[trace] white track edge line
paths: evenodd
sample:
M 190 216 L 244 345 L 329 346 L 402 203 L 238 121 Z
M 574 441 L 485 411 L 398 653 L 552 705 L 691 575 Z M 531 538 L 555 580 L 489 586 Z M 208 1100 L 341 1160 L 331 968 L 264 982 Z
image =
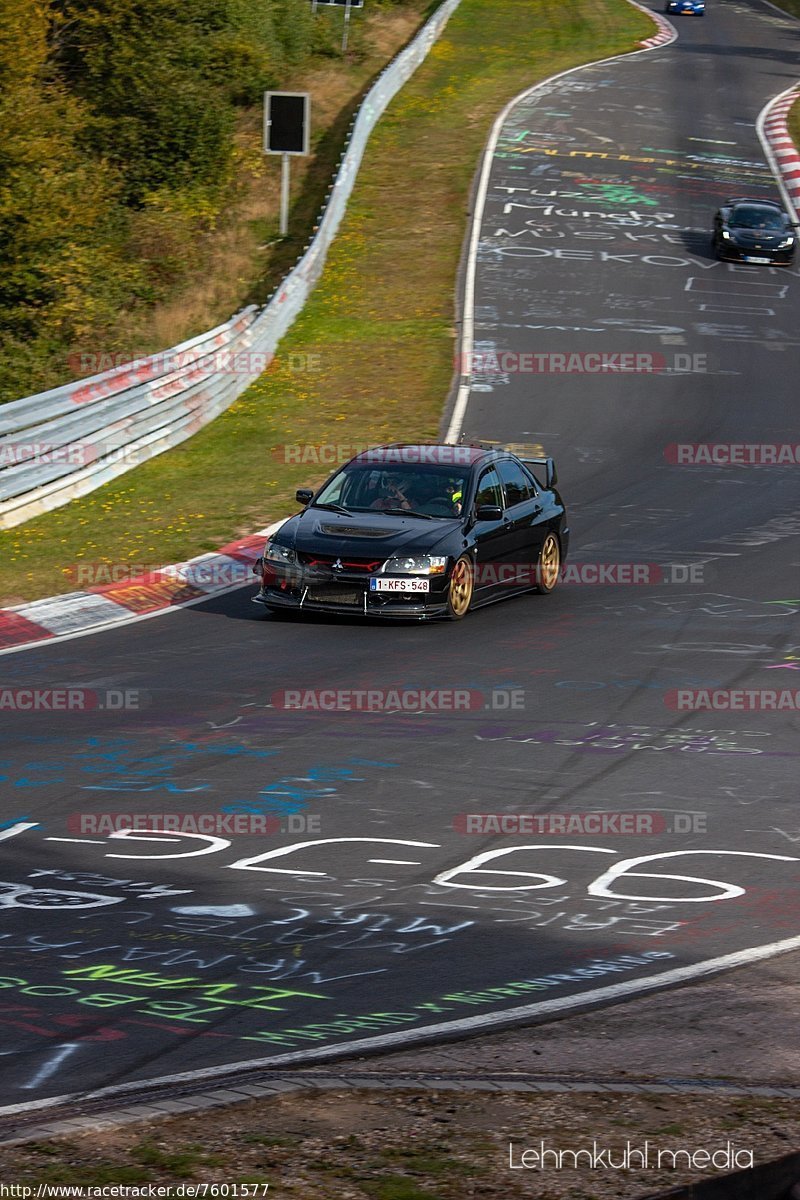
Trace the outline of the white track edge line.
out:
M 462 1033 L 485 1032 L 506 1024 L 511 1020 L 522 1020 L 562 1013 L 594 1003 L 630 998 L 670 985 L 690 982 L 707 976 L 800 949 L 800 935 L 795 937 L 735 952 L 702 962 L 672 969 L 640 980 L 632 979 L 570 996 L 437 1024 L 339 1043 L 332 1046 L 271 1057 L 248 1060 L 119 1084 L 85 1093 L 71 1093 L 25 1104 L 0 1107 L 0 1117 L 10 1116 L 58 1105 L 119 1096 L 138 1089 L 216 1079 L 241 1072 L 293 1065 L 310 1061 L 316 1063 L 330 1057 L 370 1050 L 404 1047 L 414 1042 L 440 1037 L 442 1033 Z
M 464 285 L 464 300 L 461 337 L 458 355 L 459 370 L 462 375 L 451 420 L 445 438 L 446 443 L 455 443 L 461 432 L 462 425 L 471 394 L 469 384 L 463 382 L 463 365 L 472 355 L 474 336 L 474 300 L 478 246 L 493 158 L 502 127 L 513 108 L 546 86 L 566 76 L 604 64 L 628 60 L 672 44 L 678 37 L 678 32 L 673 24 L 635 0 L 627 1 L 654 20 L 661 32 L 661 21 L 671 29 L 672 37 L 657 46 L 649 46 L 577 66 L 552 75 L 521 92 L 506 105 L 494 122 L 483 156 L 480 179 L 473 216 Z

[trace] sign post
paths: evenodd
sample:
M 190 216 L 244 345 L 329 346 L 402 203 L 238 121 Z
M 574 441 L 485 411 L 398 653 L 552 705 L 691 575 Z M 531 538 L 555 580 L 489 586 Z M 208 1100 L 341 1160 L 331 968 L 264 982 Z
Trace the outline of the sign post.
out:
M 347 49 L 349 27 L 351 8 L 351 0 L 345 0 L 344 24 L 342 46 L 342 53 L 345 54 Z
M 342 54 L 346 53 L 348 43 L 349 25 L 351 17 L 351 11 L 354 7 L 360 9 L 364 7 L 364 0 L 312 0 L 312 13 L 316 13 L 318 9 L 318 5 L 321 4 L 331 7 L 337 6 L 344 7 L 344 22 L 342 44 Z
M 309 154 L 310 118 L 310 99 L 308 93 L 266 92 L 264 96 L 264 152 L 268 154 L 278 154 L 282 156 L 281 176 L 280 237 L 287 237 L 290 194 L 290 156 L 301 156 Z
M 281 237 L 286 237 L 288 233 L 288 217 L 290 194 L 290 158 L 288 153 L 282 154 L 281 171 L 281 193 L 280 222 L 279 233 Z

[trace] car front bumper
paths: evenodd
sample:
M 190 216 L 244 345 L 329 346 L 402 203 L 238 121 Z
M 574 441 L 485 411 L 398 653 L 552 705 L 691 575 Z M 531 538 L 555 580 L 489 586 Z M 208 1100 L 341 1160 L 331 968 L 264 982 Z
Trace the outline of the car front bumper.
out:
M 369 575 L 342 572 L 335 575 L 306 573 L 301 570 L 270 570 L 263 574 L 261 590 L 251 599 L 267 608 L 301 612 L 323 612 L 360 617 L 381 617 L 395 619 L 425 620 L 447 615 L 447 594 L 449 575 L 429 576 L 430 590 L 426 593 L 415 592 L 395 593 L 371 591 Z
M 795 255 L 795 246 L 787 249 L 759 249 L 739 246 L 731 241 L 722 241 L 717 243 L 717 253 L 719 258 L 724 261 L 749 263 L 753 265 L 774 265 L 787 266 L 792 265 Z

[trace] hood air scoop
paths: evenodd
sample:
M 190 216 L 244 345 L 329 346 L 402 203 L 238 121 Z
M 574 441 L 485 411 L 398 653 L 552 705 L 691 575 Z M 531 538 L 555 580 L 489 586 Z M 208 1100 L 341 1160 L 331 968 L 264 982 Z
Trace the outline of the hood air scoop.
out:
M 362 526 L 338 524 L 320 524 L 317 529 L 324 535 L 340 537 L 384 538 L 395 535 L 398 530 L 371 526 Z

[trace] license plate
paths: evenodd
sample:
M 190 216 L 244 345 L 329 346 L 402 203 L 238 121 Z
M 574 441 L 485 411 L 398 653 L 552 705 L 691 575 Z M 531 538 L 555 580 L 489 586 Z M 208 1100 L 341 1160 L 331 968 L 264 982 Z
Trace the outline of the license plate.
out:
M 755 256 L 745 256 L 743 260 L 748 263 L 759 264 L 769 264 L 771 260 L 767 257 Z
M 420 593 L 428 593 L 430 589 L 429 580 L 425 578 L 399 578 L 384 577 L 370 579 L 370 591 L 407 593 L 411 592 Z

